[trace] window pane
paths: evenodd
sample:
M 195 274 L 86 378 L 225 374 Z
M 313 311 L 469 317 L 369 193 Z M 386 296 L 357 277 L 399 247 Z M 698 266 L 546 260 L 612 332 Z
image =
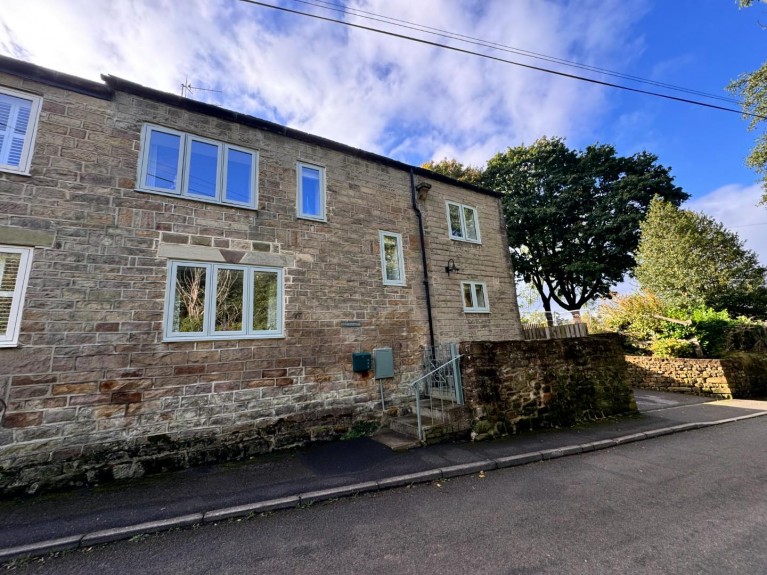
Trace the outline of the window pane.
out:
M 173 331 L 184 333 L 200 333 L 204 331 L 205 296 L 207 275 L 206 268 L 194 266 L 180 265 L 176 268 L 174 305 L 173 312 Z
M 401 281 L 401 265 L 399 255 L 398 243 L 398 238 L 393 236 L 384 235 L 383 240 L 385 267 L 385 276 L 388 281 Z
M 483 309 L 487 307 L 484 291 L 484 286 L 480 284 L 475 284 L 474 289 L 475 287 L 476 301 L 476 308 Z
M 210 198 L 215 198 L 218 178 L 217 170 L 218 168 L 218 146 L 213 144 L 192 140 L 191 144 L 189 172 L 188 193 L 203 196 Z
M 303 166 L 301 169 L 301 191 L 302 195 L 301 202 L 301 211 L 302 215 L 318 217 L 322 217 L 321 196 L 321 185 L 320 170 Z
M 219 269 L 217 273 L 215 331 L 243 331 L 243 306 L 244 270 Z
M 478 239 L 475 218 L 475 212 L 472 208 L 464 207 L 464 216 L 466 227 L 466 239 L 476 240 Z
M 10 166 L 19 167 L 29 124 L 30 117 L 33 101 L 4 94 L 0 94 L 0 163 Z
M 471 284 L 462 284 L 463 289 L 464 307 L 466 308 L 470 308 L 474 307 L 472 297 L 472 288 Z
M 456 205 L 450 204 L 449 206 L 450 232 L 452 237 L 463 238 L 463 234 L 461 226 L 460 207 Z
M 257 331 L 276 331 L 278 328 L 278 313 L 279 309 L 278 302 L 278 273 L 255 271 L 253 275 L 254 277 L 253 288 L 253 329 Z
M 229 149 L 227 155 L 227 185 L 225 198 L 230 201 L 249 203 L 251 202 L 251 190 L 253 186 L 252 177 L 252 170 L 254 158 L 252 154 L 236 150 Z
M 15 253 L 0 253 L 0 334 L 5 334 L 8 329 L 13 298 L 19 271 L 21 258 L 21 254 Z
M 178 165 L 181 138 L 177 135 L 152 130 L 150 138 L 148 160 L 146 168 L 146 175 L 145 186 L 168 190 L 177 191 Z

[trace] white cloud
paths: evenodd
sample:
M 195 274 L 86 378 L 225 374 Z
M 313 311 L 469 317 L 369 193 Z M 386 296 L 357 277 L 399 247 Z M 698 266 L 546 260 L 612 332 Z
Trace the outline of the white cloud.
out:
M 477 165 L 507 146 L 531 142 L 542 135 L 576 136 L 587 131 L 608 112 L 605 89 L 492 61 L 271 10 L 231 0 L 137 0 L 114 2 L 99 0 L 26 0 L 0 15 L 0 52 L 83 77 L 97 79 L 101 73 L 108 73 L 176 94 L 186 77 L 195 85 L 223 90 L 221 94 L 199 92 L 194 96 L 359 147 L 416 162 L 447 154 Z M 582 0 L 570 4 L 524 0 L 491 2 L 427 0 L 351 0 L 348 6 L 525 49 L 602 66 L 625 64 L 641 47 L 641 38 L 630 32 L 644 9 L 640 0 Z M 555 65 L 500 52 L 501 57 L 550 67 Z M 369 26 L 386 27 L 383 23 L 351 19 Z M 449 41 L 458 47 L 486 51 L 475 46 Z M 401 34 L 416 34 L 413 30 L 388 27 Z M 417 34 L 441 43 L 448 40 Z M 306 8 L 284 1 L 285 6 Z
M 717 189 L 704 196 L 692 199 L 685 204 L 684 208 L 704 213 L 719 221 L 726 227 L 737 234 L 745 243 L 745 247 L 757 253 L 762 264 L 767 266 L 767 206 L 758 205 L 764 191 L 759 184 L 749 185 L 731 184 Z

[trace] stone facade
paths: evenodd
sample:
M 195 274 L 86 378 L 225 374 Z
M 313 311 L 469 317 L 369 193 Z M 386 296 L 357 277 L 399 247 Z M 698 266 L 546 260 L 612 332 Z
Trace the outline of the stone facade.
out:
M 737 354 L 727 359 L 666 358 L 645 356 L 626 356 L 629 381 L 633 387 L 641 389 L 687 393 L 716 397 L 724 399 L 758 397 L 764 397 L 767 392 L 767 360 L 756 355 L 746 354 Z
M 475 439 L 535 428 L 571 426 L 576 423 L 595 420 L 637 410 L 626 376 L 626 365 L 618 336 L 613 333 L 577 338 L 529 341 L 463 342 L 460 346 L 463 384 L 466 403 L 473 411 Z
M 35 246 L 17 348 L 0 348 L 0 398 L 8 402 L 0 427 L 0 489 L 26 488 L 36 482 L 52 485 L 126 476 L 213 459 L 237 457 L 339 435 L 355 420 L 380 417 L 380 382 L 388 404 L 404 400 L 403 385 L 420 373 L 422 352 L 429 335 L 418 220 L 411 204 L 411 177 L 432 187 L 421 200 L 436 341 L 515 339 L 522 336 L 498 196 L 404 164 L 269 123 L 110 78 L 103 84 L 87 82 L 3 58 L 0 62 L 0 85 L 42 96 L 43 101 L 30 175 L 0 174 L 0 243 Z M 168 262 L 173 259 L 267 265 L 284 269 L 284 338 L 169 342 L 162 339 Z M 258 210 L 241 208 L 135 191 L 142 129 L 146 122 L 258 151 Z M 327 222 L 296 218 L 296 161 L 325 166 L 327 182 Z M 476 207 L 483 243 L 473 244 L 449 239 L 445 199 Z M 378 230 L 402 234 L 405 286 L 383 286 Z M 352 352 L 392 347 L 396 377 L 376 382 L 372 373 L 352 372 Z M 464 314 L 460 281 L 468 279 L 486 282 L 490 313 Z M 446 275 L 444 267 L 452 257 L 461 272 Z

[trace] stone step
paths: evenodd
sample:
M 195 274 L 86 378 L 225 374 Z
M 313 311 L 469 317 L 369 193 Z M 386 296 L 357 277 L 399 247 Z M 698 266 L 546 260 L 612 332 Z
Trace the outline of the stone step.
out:
M 463 418 L 454 422 L 449 422 L 443 423 L 438 420 L 422 416 L 422 427 L 424 434 L 426 443 L 434 443 L 448 439 L 460 435 L 464 435 L 470 428 L 470 423 L 468 418 Z M 398 434 L 418 439 L 418 425 L 417 416 L 413 413 L 391 419 L 388 424 L 390 429 Z
M 394 451 L 404 451 L 421 446 L 421 442 L 417 438 L 409 436 L 387 429 L 383 429 L 371 435 L 371 439 L 388 447 Z

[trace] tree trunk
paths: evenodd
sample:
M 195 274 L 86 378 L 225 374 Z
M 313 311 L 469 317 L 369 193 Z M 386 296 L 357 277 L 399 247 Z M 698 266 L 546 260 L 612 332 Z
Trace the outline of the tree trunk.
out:
M 554 327 L 554 321 L 551 309 L 551 299 L 549 298 L 542 297 L 542 302 L 545 313 L 547 324 L 550 327 Z

